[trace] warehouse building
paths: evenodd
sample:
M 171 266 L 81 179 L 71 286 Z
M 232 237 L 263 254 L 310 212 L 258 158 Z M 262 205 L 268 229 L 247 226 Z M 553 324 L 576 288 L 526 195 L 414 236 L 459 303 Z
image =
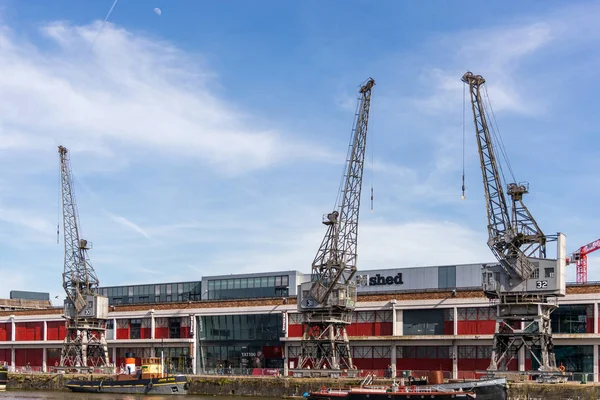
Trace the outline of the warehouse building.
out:
M 268 274 L 225 275 L 204 277 L 199 281 L 101 288 L 111 300 L 107 335 L 110 357 L 117 367 L 123 364 L 126 352 L 133 352 L 138 358 L 163 354 L 171 371 L 205 373 L 233 372 L 238 373 L 265 373 L 284 372 L 297 366 L 302 331 L 301 318 L 296 307 L 296 287 L 311 276 L 295 271 L 281 271 Z M 480 290 L 481 264 L 361 271 L 357 276 L 359 298 L 352 324 L 347 328 L 351 339 L 354 364 L 361 370 L 382 373 L 390 365 L 394 371 L 424 371 L 441 368 L 451 377 L 471 377 L 488 367 L 495 324 L 495 310 Z M 587 373 L 598 382 L 598 348 L 600 340 L 598 305 L 600 284 L 568 285 L 567 296 L 559 300 L 560 307 L 551 315 L 557 361 L 564 364 L 568 371 Z M 0 360 L 17 369 L 29 364 L 32 369 L 49 370 L 59 361 L 61 345 L 65 332 L 61 309 L 0 311 Z M 536 368 L 535 362 L 523 350 L 510 365 L 511 370 L 531 370 Z

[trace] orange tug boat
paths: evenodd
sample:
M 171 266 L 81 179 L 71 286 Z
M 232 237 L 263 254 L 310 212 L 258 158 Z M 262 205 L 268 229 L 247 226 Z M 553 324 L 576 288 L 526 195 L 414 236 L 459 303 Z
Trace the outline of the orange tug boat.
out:
M 65 386 L 75 392 L 93 392 L 129 394 L 186 395 L 187 394 L 189 385 L 187 381 L 187 377 L 183 375 L 178 375 L 170 376 L 164 373 L 163 365 L 160 358 L 151 357 L 153 358 L 142 358 L 142 363 L 141 370 L 135 372 L 135 359 L 128 358 L 126 361 L 129 369 L 133 363 L 133 373 L 127 374 L 118 374 L 108 379 L 90 380 L 69 380 Z

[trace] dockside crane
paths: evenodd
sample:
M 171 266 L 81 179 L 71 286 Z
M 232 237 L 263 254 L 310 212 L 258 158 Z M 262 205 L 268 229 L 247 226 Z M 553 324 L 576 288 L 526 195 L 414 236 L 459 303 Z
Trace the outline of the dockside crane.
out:
M 73 369 L 84 371 L 94 367 L 107 367 L 109 363 L 108 349 L 105 335 L 108 310 L 108 299 L 98 294 L 99 281 L 95 271 L 89 260 L 88 251 L 90 247 L 88 241 L 80 238 L 80 233 L 77 208 L 73 191 L 73 185 L 69 154 L 68 150 L 64 146 L 59 146 L 61 185 L 63 217 L 64 245 L 64 260 L 63 287 L 67 296 L 64 303 L 64 316 L 66 320 L 66 335 L 61 353 L 60 368 Z
M 587 258 L 588 254 L 600 249 L 600 239 L 596 240 L 583 246 L 569 256 L 566 261 L 567 265 L 572 263 L 576 263 L 576 283 L 587 283 L 588 279 L 588 262 Z
M 346 328 L 350 324 L 356 302 L 356 284 L 353 279 L 357 269 L 357 249 L 359 212 L 372 87 L 376 84 L 371 77 L 360 87 L 357 109 L 337 204 L 337 209 L 326 215 L 322 222 L 328 228 L 312 264 L 311 281 L 298 286 L 298 309 L 302 316 L 304 332 L 301 342 L 301 352 L 295 374 L 300 375 L 309 371 L 327 369 L 332 373 L 346 369 L 354 369 L 349 341 Z
M 469 88 L 484 187 L 488 222 L 488 245 L 499 263 L 483 266 L 483 291 L 496 308 L 497 319 L 489 372 L 507 371 L 508 363 L 524 348 L 539 365 L 539 379 L 554 381 L 562 379 L 556 364 L 550 324 L 550 314 L 557 307 L 556 298 L 565 295 L 566 240 L 563 234 L 548 236 L 544 234 L 523 201 L 523 196 L 529 192 L 528 184 L 511 182 L 505 185 L 501 177 L 500 166 L 496 157 L 496 150 L 503 150 L 501 140 L 493 141 L 488 120 L 489 105 L 485 88 L 485 78 L 467 71 L 461 79 Z M 554 260 L 546 257 L 546 244 L 551 241 L 556 241 L 557 256 Z M 504 186 L 510 201 L 505 197 Z

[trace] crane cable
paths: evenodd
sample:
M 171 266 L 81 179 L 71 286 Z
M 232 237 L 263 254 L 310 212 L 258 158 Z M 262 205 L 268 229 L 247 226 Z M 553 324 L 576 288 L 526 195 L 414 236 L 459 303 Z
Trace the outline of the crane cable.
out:
M 60 162 L 59 164 L 58 184 L 57 197 L 57 232 L 56 230 L 57 238 L 57 245 L 59 244 L 60 234 L 60 218 L 61 206 L 62 184 L 62 166 Z
M 495 140 L 493 142 L 494 147 L 498 148 L 507 167 L 513 182 L 517 183 L 506 149 L 504 145 L 502 136 L 500 132 L 492 106 L 488 96 L 487 86 L 484 85 L 484 90 L 485 100 L 483 103 L 485 109 L 489 107 L 492 118 L 491 130 Z M 503 172 L 502 163 L 498 163 L 499 168 L 505 183 L 507 182 Z
M 462 127 L 462 191 L 461 200 L 465 200 L 465 143 L 465 131 L 466 127 L 465 123 L 466 119 L 466 83 L 463 86 L 463 104 Z
M 374 211 L 374 135 L 372 134 L 367 137 L 371 140 L 371 183 L 370 204 L 370 212 L 373 213 Z

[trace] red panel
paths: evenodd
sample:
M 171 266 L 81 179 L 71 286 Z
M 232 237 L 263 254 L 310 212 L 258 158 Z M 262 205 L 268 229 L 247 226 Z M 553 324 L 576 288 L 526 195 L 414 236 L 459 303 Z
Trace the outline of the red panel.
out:
M 263 346 L 263 354 L 265 358 L 283 358 L 282 348 L 279 346 Z
M 156 327 L 155 330 L 155 338 L 158 339 L 169 338 L 169 328 L 167 327 Z
M 28 362 L 31 367 L 41 367 L 43 362 L 43 349 L 15 349 L 15 367 L 22 367 L 27 365 Z
M 5 362 L 10 365 L 12 361 L 11 355 L 12 355 L 11 349 L 0 349 L 0 363 Z
M 181 326 L 180 329 L 180 337 L 183 338 L 192 338 L 190 327 L 185 327 Z
M 381 328 L 380 335 L 383 336 L 391 336 L 393 331 L 393 323 L 391 322 L 382 322 L 384 323 L 380 323 L 380 330 Z
M 44 323 L 42 322 L 31 322 L 29 323 L 28 324 L 28 331 L 31 331 L 31 337 L 33 337 L 29 340 L 43 340 L 43 335 Z
M 15 337 L 16 341 L 23 341 L 28 340 L 27 337 L 27 323 L 16 323 L 15 326 L 15 332 L 16 330 Z
M 64 340 L 66 333 L 66 329 L 65 322 L 61 321 L 48 321 L 47 324 L 47 340 Z
M 47 371 L 52 371 L 54 367 L 58 366 L 60 362 L 60 356 L 53 357 L 49 354 L 47 357 Z
M 475 320 L 463 320 L 458 322 L 458 334 L 461 335 L 486 334 L 494 334 L 496 320 L 483 320 L 479 321 Z
M 593 318 L 587 318 L 586 321 L 586 333 L 594 333 L 594 329 Z
M 404 358 L 398 358 L 397 361 L 397 370 L 403 371 L 404 370 L 422 371 L 439 370 L 440 368 L 445 371 L 452 371 L 452 360 L 447 358 L 440 359 L 440 358 L 417 359 L 415 358 L 410 359 Z
M 140 339 L 147 339 L 151 338 L 151 328 L 141 328 L 140 331 Z
M 116 368 L 125 368 L 125 358 L 123 357 L 117 357 L 115 365 L 118 367 Z
M 288 328 L 288 337 L 302 337 L 303 335 L 303 326 L 301 325 L 289 325 Z M 348 335 L 350 335 L 349 330 L 348 328 Z
M 454 333 L 454 322 L 452 321 L 445 321 L 444 324 L 444 334 L 447 335 L 453 335 Z
M 374 369 L 373 366 L 373 359 L 371 358 L 353 358 L 353 362 L 357 369 Z M 388 363 L 389 365 L 389 360 Z
M 11 337 L 12 324 L 10 323 L 0 323 L 0 341 L 11 341 Z
M 357 325 L 356 323 L 353 323 L 346 327 L 347 335 L 350 336 L 359 336 L 358 332 Z M 301 330 L 301 334 L 297 336 L 301 336 L 303 335 L 303 331 Z M 302 325 L 298 325 L 301 327 L 302 330 Z
M 129 328 L 118 328 L 117 331 L 117 339 L 129 339 Z
M 495 320 L 486 320 L 482 321 L 479 321 L 478 328 L 478 334 L 494 334 L 495 330 L 496 322 Z
M 388 358 L 373 358 L 372 361 L 372 369 L 386 369 L 390 363 L 390 359 Z

